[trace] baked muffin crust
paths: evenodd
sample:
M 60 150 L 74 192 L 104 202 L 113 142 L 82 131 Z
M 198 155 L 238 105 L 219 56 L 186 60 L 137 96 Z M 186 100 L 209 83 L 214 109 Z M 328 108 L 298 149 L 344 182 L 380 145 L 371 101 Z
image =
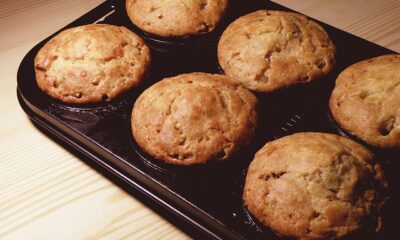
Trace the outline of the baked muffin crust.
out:
M 257 99 L 251 92 L 222 75 L 215 75 L 203 73 L 190 73 L 164 79 L 144 91 L 135 102 L 132 113 L 132 130 L 134 138 L 140 147 L 155 158 L 172 164 L 183 165 L 201 164 L 210 161 L 226 160 L 244 146 L 249 145 L 253 138 L 257 121 L 256 107 Z
M 279 234 L 300 239 L 337 239 L 349 234 L 363 227 L 365 220 L 371 221 L 376 229 L 380 228 L 381 221 L 380 210 L 386 200 L 382 192 L 387 186 L 383 173 L 379 164 L 373 161 L 374 155 L 361 145 L 349 139 L 332 134 L 320 133 L 296 133 L 268 143 L 256 153 L 255 158 L 251 163 L 247 175 L 243 195 L 244 203 L 252 214 L 261 222 Z
M 258 92 L 269 92 L 284 88 L 294 84 L 308 82 L 312 81 L 329 73 L 333 68 L 335 56 L 335 48 L 328 35 L 322 27 L 315 22 L 302 15 L 290 12 L 264 10 L 260 10 L 241 17 L 229 25 L 222 35 L 218 45 L 218 56 L 219 62 L 226 75 L 230 77 L 249 89 Z
M 144 31 L 163 37 L 185 37 L 193 35 L 201 35 L 212 31 L 220 22 L 225 12 L 228 5 L 228 0 L 126 0 L 126 9 L 129 17 L 135 25 Z
M 338 77 L 336 81 L 336 85 L 332 93 L 329 106 L 332 114 L 337 123 L 344 129 L 368 143 L 375 146 L 383 148 L 400 147 L 400 54 L 392 54 L 377 57 L 362 61 L 351 66 L 344 70 Z
M 95 102 L 108 101 L 129 90 L 137 86 L 143 81 L 150 62 L 150 51 L 141 38 L 126 28 L 104 24 L 92 24 L 71 28 L 63 31 L 47 42 L 39 51 L 36 56 L 34 61 L 36 80 L 39 87 L 46 93 L 52 97 L 67 103 L 91 103 Z

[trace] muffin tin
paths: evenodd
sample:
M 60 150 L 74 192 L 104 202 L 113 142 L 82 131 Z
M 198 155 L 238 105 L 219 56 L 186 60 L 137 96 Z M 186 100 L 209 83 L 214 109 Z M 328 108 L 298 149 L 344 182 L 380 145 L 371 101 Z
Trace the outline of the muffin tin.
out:
M 254 153 L 268 141 L 296 132 L 307 131 L 335 133 L 348 136 L 365 145 L 374 152 L 383 164 L 390 186 L 388 210 L 385 223 L 378 239 L 388 239 L 396 234 L 396 216 L 400 213 L 398 204 L 400 197 L 396 188 L 400 187 L 400 178 L 397 173 L 400 168 L 400 149 L 382 150 L 369 146 L 340 129 L 331 118 L 328 107 L 328 100 L 338 74 L 349 65 L 364 59 L 394 52 L 330 26 L 319 22 L 329 34 L 337 49 L 336 64 L 332 73 L 325 77 L 309 84 L 298 85 L 269 94 L 257 94 L 259 101 L 259 121 L 256 139 L 253 144 L 228 161 L 188 167 L 168 165 L 154 159 L 142 151 L 136 144 L 131 134 L 130 117 L 134 101 L 144 89 L 163 78 L 196 71 L 215 73 L 221 73 L 217 58 L 217 45 L 220 34 L 229 23 L 240 16 L 259 9 L 265 9 L 293 11 L 266 0 L 230 1 L 228 12 L 222 24 L 211 34 L 183 39 L 168 39 L 150 35 L 141 31 L 130 22 L 126 14 L 123 1 L 111 0 L 105 2 L 67 26 L 66 28 L 93 23 L 105 23 L 125 26 L 140 35 L 152 50 L 152 60 L 150 72 L 145 84 L 110 102 L 95 104 L 78 105 L 66 104 L 53 99 L 40 91 L 35 80 L 33 60 L 38 51 L 51 36 L 34 47 L 22 60 L 17 74 L 18 86 L 17 93 L 22 107 L 32 120 L 45 130 L 49 135 L 53 135 L 72 149 L 80 152 L 110 177 L 122 180 L 133 194 L 139 192 L 171 212 L 180 221 L 184 221 L 207 237 L 217 239 L 282 239 L 251 216 L 243 205 L 242 198 L 243 185 L 248 166 L 253 158 Z M 359 239 L 358 235 L 347 237 L 351 239 Z

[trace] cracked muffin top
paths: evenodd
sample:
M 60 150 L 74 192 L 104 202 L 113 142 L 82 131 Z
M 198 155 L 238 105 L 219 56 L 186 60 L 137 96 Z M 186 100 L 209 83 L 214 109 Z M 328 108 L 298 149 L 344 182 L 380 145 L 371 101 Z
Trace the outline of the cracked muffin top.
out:
M 130 31 L 127 28 L 104 24 L 92 24 L 71 28 L 63 31 L 50 40 L 40 49 L 35 58 L 34 63 L 36 79 L 38 86 L 46 93 L 52 97 L 67 103 L 91 103 L 111 100 L 122 93 L 135 87 L 142 81 L 150 63 L 150 51 L 141 38 Z
M 221 20 L 227 8 L 228 0 L 126 0 L 126 6 L 127 14 L 133 23 L 142 30 L 152 34 L 164 37 L 185 37 L 193 35 L 199 35 L 210 32 L 215 29 L 215 28 Z
M 296 133 L 268 143 L 256 153 L 254 160 L 250 164 L 246 179 L 243 196 L 244 203 L 252 214 L 262 223 L 281 235 L 293 237 L 297 239 L 337 239 L 361 229 L 379 230 L 381 222 L 380 211 L 386 199 L 382 192 L 388 187 L 380 166 L 373 161 L 374 155 L 361 145 L 349 139 L 332 134 L 320 133 Z
M 257 99 L 251 92 L 222 75 L 215 75 L 204 73 L 189 73 L 161 80 L 144 91 L 135 102 L 131 119 L 133 136 L 140 147 L 155 158 L 172 164 L 183 165 L 201 164 L 210 161 L 218 161 L 228 159 L 241 148 L 250 144 L 253 138 L 257 121 L 256 107 Z
M 331 96 L 329 106 L 332 114 L 337 123 L 347 131 L 363 140 L 369 144 L 383 148 L 400 147 L 400 54 L 392 54 L 390 55 L 385 55 L 362 61 L 351 66 L 344 70 L 338 77 L 336 81 L 336 85 Z
M 335 52 L 335 48 L 324 29 L 315 22 L 302 15 L 291 12 L 260 10 L 241 17 L 229 25 L 223 33 L 218 45 L 218 57 L 220 65 L 226 74 L 249 89 L 258 92 L 269 92 L 284 88 L 294 84 L 309 82 L 327 74 L 332 70 L 334 64 Z

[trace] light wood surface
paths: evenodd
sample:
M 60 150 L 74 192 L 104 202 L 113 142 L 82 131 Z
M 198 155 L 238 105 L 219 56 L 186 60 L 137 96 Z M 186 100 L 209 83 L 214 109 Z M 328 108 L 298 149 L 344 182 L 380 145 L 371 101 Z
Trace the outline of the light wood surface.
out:
M 0 6 L 0 128 L 0 239 L 185 239 L 190 238 L 133 197 L 128 195 L 35 128 L 20 107 L 16 97 L 16 75 L 18 66 L 24 55 L 38 42 L 102 2 L 101 0 L 42 0 L 38 1 L 18 0 L 3 0 Z M 276 0 L 284 5 L 396 51 L 400 52 L 400 0 L 356 0 L 352 1 L 342 0 Z

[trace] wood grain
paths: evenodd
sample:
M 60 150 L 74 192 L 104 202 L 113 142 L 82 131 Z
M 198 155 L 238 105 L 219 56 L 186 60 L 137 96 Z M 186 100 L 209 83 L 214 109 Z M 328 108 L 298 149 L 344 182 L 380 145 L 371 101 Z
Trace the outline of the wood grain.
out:
M 19 106 L 16 96 L 16 73 L 23 56 L 37 43 L 102 2 L 98 0 L 84 1 L 71 0 L 67 1 L 10 1 L 6 0 L 0 6 L 0 107 L 2 114 L 0 121 L 0 239 L 159 239 L 165 237 L 177 239 L 189 239 L 186 235 L 138 201 L 127 194 L 52 141 L 33 126 Z
M 297 11 L 351 33 L 355 35 L 400 53 L 400 0 L 354 0 L 350 1 L 346 0 L 337 0 L 333 1 L 327 0 L 304 0 L 300 1 L 288 0 L 273 0 L 276 2 Z
M 0 239 L 188 239 L 189 237 L 135 199 L 124 192 L 44 135 L 34 127 L 18 104 L 16 96 L 16 75 L 19 64 L 25 54 L 38 42 L 102 2 L 101 0 L 43 0 L 33 1 L 23 0 L 17 1 L 4 0 L 0 6 L 0 107 L 1 111 L 0 124 Z M 400 51 L 400 0 L 358 0 L 352 1 L 304 0 L 300 1 L 276 0 L 278 2 L 318 19 L 396 51 Z

